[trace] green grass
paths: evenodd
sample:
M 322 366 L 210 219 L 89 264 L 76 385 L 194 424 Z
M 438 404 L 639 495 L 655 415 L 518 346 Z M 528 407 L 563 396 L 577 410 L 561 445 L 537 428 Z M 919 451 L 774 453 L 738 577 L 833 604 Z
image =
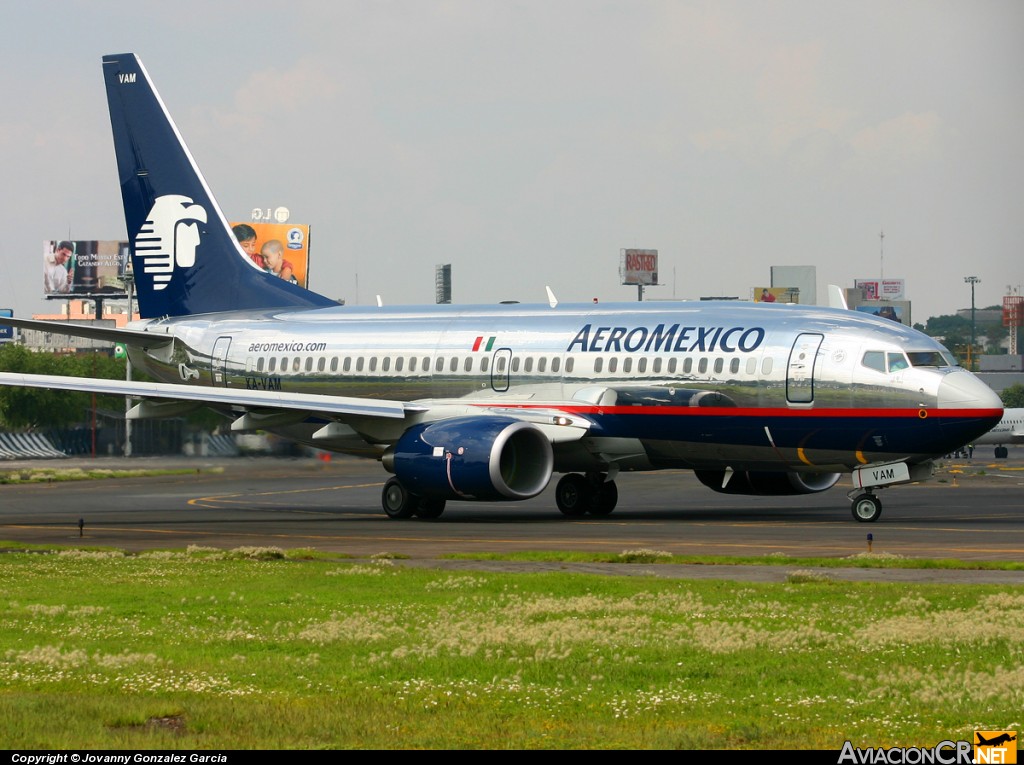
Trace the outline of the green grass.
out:
M 846 583 L 807 571 L 804 559 L 782 584 L 551 573 L 507 574 L 402 568 L 387 558 L 352 560 L 274 548 L 194 549 L 131 555 L 112 550 L 0 554 L 0 739 L 11 749 L 305 749 L 312 748 L 631 749 L 810 748 L 838 750 L 847 738 L 857 746 L 931 746 L 944 739 L 969 739 L 974 729 L 1020 728 L 1024 701 L 1024 586 Z
M 223 467 L 199 469 L 96 469 L 33 467 L 13 470 L 0 471 L 0 484 L 42 483 L 107 479 L 112 478 L 127 478 L 193 474 L 200 473 L 223 473 Z
M 560 551 L 528 551 L 501 553 L 454 553 L 438 556 L 443 559 L 492 561 L 498 560 L 542 562 L 605 563 L 655 563 L 659 564 L 722 565 L 797 566 L 805 567 L 852 568 L 943 569 L 952 570 L 1000 570 L 1011 571 L 1024 570 L 1024 562 L 1010 561 L 968 561 L 953 559 L 908 558 L 888 553 L 862 553 L 845 557 L 794 557 L 779 553 L 763 556 L 722 556 L 676 555 L 663 551 L 641 549 L 624 551 L 620 553 L 603 553 Z

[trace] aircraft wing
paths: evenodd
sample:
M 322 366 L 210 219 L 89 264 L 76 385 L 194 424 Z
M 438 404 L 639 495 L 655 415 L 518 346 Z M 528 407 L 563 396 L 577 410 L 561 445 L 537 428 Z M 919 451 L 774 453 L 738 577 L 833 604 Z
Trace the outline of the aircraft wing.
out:
M 266 411 L 273 410 L 324 415 L 328 417 L 362 416 L 401 419 L 410 414 L 423 411 L 423 407 L 408 402 L 258 390 L 244 390 L 206 386 L 113 380 L 0 372 L 0 385 L 45 388 L 183 402 L 194 402 L 198 405 L 233 407 Z
M 173 342 L 175 336 L 156 332 L 80 324 L 71 324 L 60 322 L 2 317 L 0 321 L 0 326 L 11 326 L 22 329 L 30 329 L 55 334 L 66 334 L 72 336 L 125 344 L 151 349 L 154 349 Z
M 238 389 L 208 386 L 0 372 L 0 386 L 33 387 L 123 396 L 143 399 L 126 416 L 130 419 L 173 416 L 204 406 L 233 410 L 237 417 L 231 428 L 236 431 L 252 430 L 304 421 L 310 417 L 350 424 L 373 440 L 387 441 L 396 439 L 407 426 L 417 422 L 435 421 L 457 416 L 499 414 L 532 423 L 554 443 L 579 440 L 588 432 L 592 423 L 585 418 L 563 412 L 556 407 L 541 409 L 519 409 L 446 403 L 424 403 L 276 391 Z M 330 439 L 333 431 L 327 426 L 317 438 Z

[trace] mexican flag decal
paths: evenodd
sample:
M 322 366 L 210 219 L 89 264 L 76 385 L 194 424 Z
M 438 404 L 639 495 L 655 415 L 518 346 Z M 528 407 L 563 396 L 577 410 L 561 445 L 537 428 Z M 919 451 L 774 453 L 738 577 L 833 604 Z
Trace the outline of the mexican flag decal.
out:
M 489 353 L 492 349 L 496 336 L 492 336 L 486 339 L 486 344 L 482 349 L 481 346 L 485 339 L 484 337 L 480 336 L 475 339 L 472 349 L 474 352 L 482 350 Z

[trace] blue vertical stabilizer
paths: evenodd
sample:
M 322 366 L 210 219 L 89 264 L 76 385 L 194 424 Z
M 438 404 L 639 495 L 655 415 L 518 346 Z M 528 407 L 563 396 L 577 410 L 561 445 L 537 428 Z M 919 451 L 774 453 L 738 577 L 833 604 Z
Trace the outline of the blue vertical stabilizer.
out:
M 319 307 L 337 305 L 334 301 L 264 272 L 245 255 L 137 55 L 132 54 L 104 55 L 103 68 L 140 314 L 145 318 L 199 314 L 244 309 Z

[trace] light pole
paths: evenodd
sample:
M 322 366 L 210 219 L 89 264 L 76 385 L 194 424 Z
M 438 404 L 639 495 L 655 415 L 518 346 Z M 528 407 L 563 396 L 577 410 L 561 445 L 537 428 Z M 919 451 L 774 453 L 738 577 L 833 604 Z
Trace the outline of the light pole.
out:
M 125 427 L 124 457 L 132 457 L 131 432 L 131 421 L 127 416 L 134 403 L 132 398 L 126 396 L 125 403 L 126 408 Z M 134 281 L 133 272 L 126 271 L 123 278 L 127 288 L 128 324 L 132 322 L 134 309 L 133 302 L 133 295 Z M 130 359 L 127 354 L 127 347 L 125 348 L 126 368 L 126 381 L 131 382 L 132 378 L 132 367 Z
M 973 359 L 976 331 L 975 287 L 975 285 L 981 281 L 977 276 L 968 276 L 964 278 L 964 282 L 970 284 L 971 288 L 971 344 L 969 349 L 968 368 L 973 370 Z

